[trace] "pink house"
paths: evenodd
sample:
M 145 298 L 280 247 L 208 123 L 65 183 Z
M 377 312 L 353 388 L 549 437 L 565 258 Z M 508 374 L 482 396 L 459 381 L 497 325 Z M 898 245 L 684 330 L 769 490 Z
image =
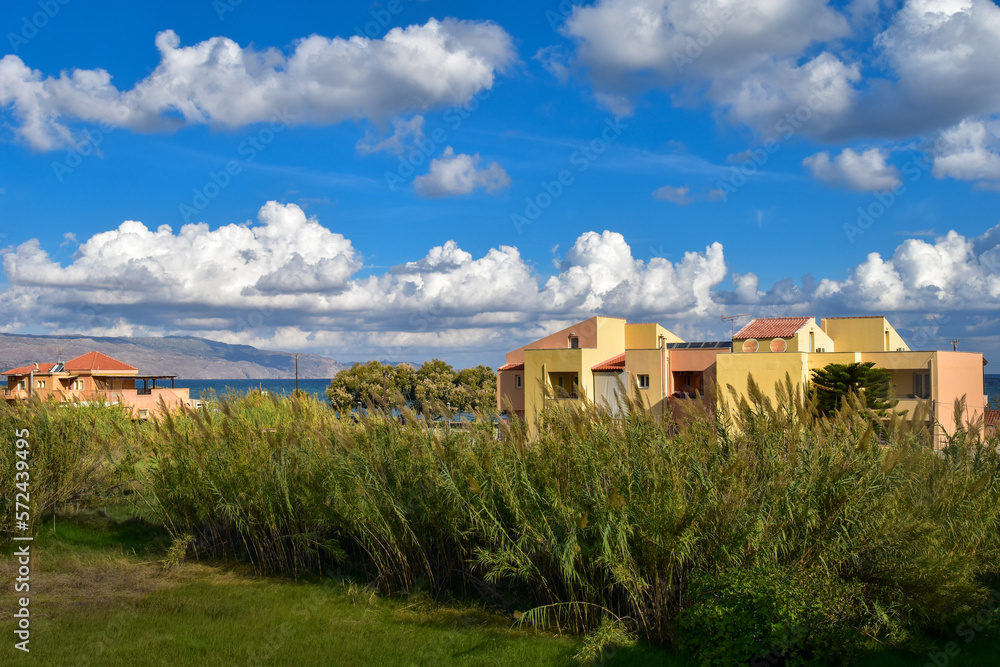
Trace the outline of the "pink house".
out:
M 161 401 L 169 409 L 192 406 L 188 388 L 174 388 L 175 375 L 140 375 L 137 368 L 95 350 L 65 362 L 36 363 L 4 371 L 7 381 L 4 399 L 10 402 L 27 399 L 34 396 L 70 403 L 99 402 L 128 407 L 135 419 L 148 419 L 161 411 Z M 170 381 L 170 388 L 157 386 L 157 381 Z

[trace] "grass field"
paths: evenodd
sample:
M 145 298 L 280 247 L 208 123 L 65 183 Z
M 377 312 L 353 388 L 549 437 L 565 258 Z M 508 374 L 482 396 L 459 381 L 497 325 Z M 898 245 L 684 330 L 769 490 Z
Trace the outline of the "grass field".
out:
M 55 534 L 49 522 L 33 545 L 30 657 L 13 649 L 10 614 L 0 620 L 0 664 L 89 665 L 256 665 L 261 664 L 344 665 L 572 665 L 581 639 L 514 628 L 510 618 L 475 605 L 452 602 L 437 604 L 420 593 L 404 598 L 380 597 L 348 578 L 333 576 L 316 581 L 299 581 L 258 577 L 242 565 L 185 562 L 168 570 L 161 563 L 170 540 L 162 530 L 113 511 L 109 518 L 93 512 L 57 517 Z M 639 646 L 622 650 L 610 657 L 609 665 L 689 664 L 660 649 Z M 5 590 L 13 577 L 13 565 L 8 555 L 0 568 Z

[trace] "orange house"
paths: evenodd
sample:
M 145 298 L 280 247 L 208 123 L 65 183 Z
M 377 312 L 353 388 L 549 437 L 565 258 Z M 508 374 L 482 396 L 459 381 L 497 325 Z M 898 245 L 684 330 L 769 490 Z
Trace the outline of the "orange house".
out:
M 34 396 L 70 403 L 98 402 L 124 406 L 130 409 L 134 419 L 148 419 L 161 411 L 161 399 L 168 409 L 192 406 L 188 388 L 173 388 L 175 375 L 140 375 L 137 368 L 99 352 L 93 351 L 65 362 L 37 363 L 4 371 L 7 381 L 4 399 L 10 402 L 27 399 Z M 157 387 L 157 381 L 170 381 L 170 387 Z

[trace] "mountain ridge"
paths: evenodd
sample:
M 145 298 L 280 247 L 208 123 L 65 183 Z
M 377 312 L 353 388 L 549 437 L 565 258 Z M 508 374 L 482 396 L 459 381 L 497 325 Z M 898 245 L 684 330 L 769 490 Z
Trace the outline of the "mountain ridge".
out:
M 138 368 L 142 374 L 173 374 L 186 379 L 258 379 L 291 378 L 295 376 L 295 360 L 291 353 L 260 349 L 247 345 L 235 345 L 192 336 L 135 337 L 112 336 L 19 334 L 0 333 L 0 371 L 37 362 L 67 360 L 93 350 L 101 352 Z M 304 379 L 332 378 L 345 365 L 321 355 L 304 353 L 299 355 L 299 378 Z

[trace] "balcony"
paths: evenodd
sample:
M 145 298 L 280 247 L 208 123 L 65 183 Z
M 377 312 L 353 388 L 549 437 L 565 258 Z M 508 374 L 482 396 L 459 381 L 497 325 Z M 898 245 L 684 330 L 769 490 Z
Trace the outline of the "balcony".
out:
M 696 391 L 674 391 L 670 397 L 676 399 L 696 399 L 702 397 L 700 393 Z

